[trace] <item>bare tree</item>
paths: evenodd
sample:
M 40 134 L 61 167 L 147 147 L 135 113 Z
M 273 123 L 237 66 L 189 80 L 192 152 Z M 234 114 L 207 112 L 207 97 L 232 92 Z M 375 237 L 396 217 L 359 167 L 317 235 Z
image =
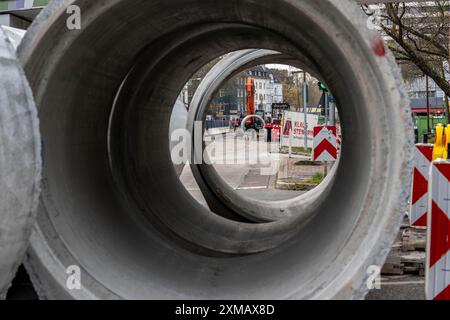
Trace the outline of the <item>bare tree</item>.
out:
M 449 39 L 450 17 L 450 1 L 435 1 L 431 2 L 423 2 L 395 3 L 385 4 L 376 21 L 383 32 L 393 40 L 388 42 L 388 45 L 395 55 L 399 63 L 405 66 L 404 70 L 412 77 L 417 76 L 421 73 L 429 76 L 444 92 L 446 96 L 450 96 L 450 85 L 445 76 L 445 72 L 449 72 L 448 65 L 443 63 L 449 60 Z M 363 5 L 363 9 L 368 16 L 373 15 L 374 11 L 367 5 Z M 421 71 L 417 73 L 417 69 Z

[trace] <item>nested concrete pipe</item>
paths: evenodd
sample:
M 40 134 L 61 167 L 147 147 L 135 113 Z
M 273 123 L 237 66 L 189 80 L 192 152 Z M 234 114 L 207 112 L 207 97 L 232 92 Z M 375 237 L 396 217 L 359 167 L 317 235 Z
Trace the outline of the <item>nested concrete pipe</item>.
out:
M 187 124 L 187 128 L 192 138 L 191 145 L 193 146 L 191 164 L 191 169 L 204 197 L 212 211 L 223 216 L 240 220 L 244 217 L 247 221 L 260 222 L 269 222 L 303 214 L 305 206 L 315 207 L 315 201 L 321 201 L 320 197 L 327 189 L 335 174 L 336 165 L 321 186 L 308 193 L 294 199 L 279 201 L 266 201 L 254 199 L 240 195 L 224 181 L 211 163 L 208 155 L 203 152 L 204 148 L 195 148 L 196 139 L 195 130 L 195 122 L 204 122 L 210 102 L 214 95 L 224 83 L 237 74 L 253 66 L 270 63 L 281 63 L 298 67 L 320 79 L 320 75 L 313 63 L 307 56 L 300 56 L 296 58 L 284 55 L 276 51 L 251 49 L 234 52 L 225 56 L 212 68 L 201 82 L 192 99 Z M 304 219 L 309 218 L 305 215 Z
M 40 151 L 40 137 L 38 129 L 38 122 L 37 113 L 31 91 L 21 66 L 17 59 L 14 47 L 0 26 L 0 299 L 4 298 L 7 290 L 24 256 L 33 224 L 40 190 L 40 174 L 41 170 Z
M 39 110 L 44 144 L 44 186 L 39 215 L 26 265 L 41 296 L 49 298 L 220 298 L 224 299 L 263 298 L 362 298 L 367 291 L 366 280 L 368 266 L 382 264 L 393 241 L 406 207 L 411 167 L 412 126 L 400 76 L 393 60 L 379 37 L 364 29 L 365 21 L 358 7 L 350 0 L 297 1 L 279 0 L 254 1 L 164 0 L 107 1 L 57 0 L 51 2 L 34 23 L 19 48 L 20 58 L 32 87 Z M 217 215 L 197 203 L 181 184 L 171 162 L 168 135 L 171 109 L 184 84 L 201 66 L 226 53 L 251 48 L 274 50 L 299 60 L 306 55 L 340 101 L 345 142 L 339 167 L 332 181 L 313 204 L 304 204 L 295 215 L 269 223 L 248 223 Z M 80 6 L 83 20 L 82 30 L 68 30 L 66 8 L 73 4 Z M 68 290 L 66 270 L 71 264 L 81 267 L 81 290 Z

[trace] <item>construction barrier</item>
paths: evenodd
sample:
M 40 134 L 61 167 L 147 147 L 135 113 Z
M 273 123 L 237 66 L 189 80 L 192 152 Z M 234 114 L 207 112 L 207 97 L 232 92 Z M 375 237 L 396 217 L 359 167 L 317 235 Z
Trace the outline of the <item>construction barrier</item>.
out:
M 448 124 L 445 129 L 444 132 L 444 154 L 443 158 L 448 160 L 449 156 L 448 152 L 450 140 L 450 124 Z
M 336 126 L 318 126 L 314 128 L 313 151 L 313 161 L 322 161 L 326 162 L 328 161 L 332 162 L 337 160 L 337 130 Z
M 272 141 L 280 141 L 281 136 L 281 132 L 282 128 L 280 125 L 274 125 L 272 129 Z
M 431 167 L 429 190 L 430 188 L 430 198 L 429 202 L 430 214 L 428 218 L 427 254 L 426 275 L 426 296 L 428 300 L 450 300 L 450 240 L 449 242 L 450 229 L 450 162 L 446 160 L 434 161 Z
M 433 151 L 433 161 L 439 159 L 445 159 L 444 154 L 446 150 L 446 146 L 444 144 L 444 128 L 441 123 L 436 128 L 436 134 L 435 143 Z
M 281 146 L 289 146 L 291 142 L 292 147 L 305 147 L 305 117 L 303 113 L 297 112 L 285 111 L 283 119 L 284 119 L 282 128 L 281 133 Z M 318 126 L 319 120 L 319 116 L 314 114 L 307 114 L 307 129 L 307 148 L 313 148 L 313 141 L 314 137 L 312 128 Z M 292 138 L 290 132 L 292 129 Z
M 417 144 L 415 149 L 414 160 L 413 182 L 412 185 L 412 194 L 410 212 L 410 225 L 414 227 L 427 227 L 428 189 L 429 171 L 433 155 L 433 144 Z
M 340 154 L 342 146 L 342 138 L 339 136 L 338 135 L 337 142 L 337 151 L 338 155 Z

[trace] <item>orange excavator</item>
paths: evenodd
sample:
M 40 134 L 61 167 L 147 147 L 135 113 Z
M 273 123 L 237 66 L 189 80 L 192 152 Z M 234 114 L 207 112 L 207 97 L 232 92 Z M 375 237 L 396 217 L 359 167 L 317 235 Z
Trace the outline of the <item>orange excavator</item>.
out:
M 247 80 L 246 89 L 247 97 L 246 101 L 247 109 L 247 116 L 253 115 L 254 117 L 255 113 L 255 98 L 256 92 L 254 80 L 252 77 L 248 77 Z M 245 128 L 246 130 L 253 129 L 257 130 L 261 129 L 257 122 L 257 118 L 253 117 L 246 119 Z

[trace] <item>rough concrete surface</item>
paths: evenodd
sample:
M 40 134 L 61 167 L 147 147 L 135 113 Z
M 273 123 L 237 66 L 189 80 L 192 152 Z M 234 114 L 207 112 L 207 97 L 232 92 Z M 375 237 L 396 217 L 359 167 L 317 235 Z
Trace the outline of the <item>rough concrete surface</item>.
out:
M 383 264 L 407 207 L 412 167 L 411 159 L 413 128 L 400 74 L 391 54 L 373 48 L 384 44 L 375 30 L 366 30 L 367 20 L 353 0 L 190 1 L 181 14 L 178 0 L 127 1 L 75 1 L 87 17 L 87 25 L 76 31 L 66 29 L 66 7 L 76 0 L 54 0 L 36 19 L 19 47 L 18 53 L 39 108 L 42 138 L 45 145 L 43 170 L 45 183 L 39 208 L 39 215 L 25 264 L 40 296 L 59 299 L 198 299 L 205 298 L 228 299 L 309 299 L 357 299 L 365 296 L 369 266 Z M 323 77 L 344 110 L 340 113 L 344 136 L 342 157 L 333 174 L 310 194 L 274 203 L 237 197 L 232 202 L 218 196 L 217 208 L 224 211 L 212 212 L 197 202 L 180 182 L 170 158 L 168 135 L 172 107 L 182 88 L 197 70 L 218 56 L 249 47 L 280 51 L 305 66 L 319 66 Z M 82 276 L 82 290 L 68 290 L 66 286 L 67 266 L 78 265 Z M 222 192 L 212 180 L 205 186 Z
M 13 45 L 6 36 L 2 28 L 0 28 L 0 176 L 0 298 L 3 297 L 21 263 L 26 250 L 34 221 L 37 202 L 40 190 L 40 178 L 41 170 L 40 137 L 38 129 L 38 122 L 37 113 L 29 86 L 22 69 L 17 59 Z

